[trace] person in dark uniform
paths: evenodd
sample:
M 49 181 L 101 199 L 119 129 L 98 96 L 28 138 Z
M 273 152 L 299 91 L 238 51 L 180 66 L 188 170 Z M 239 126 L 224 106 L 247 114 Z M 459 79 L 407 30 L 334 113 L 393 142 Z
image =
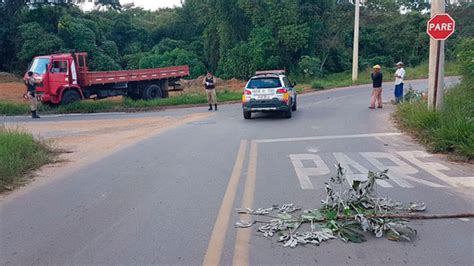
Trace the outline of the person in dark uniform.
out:
M 382 101 L 382 90 L 383 74 L 382 74 L 380 65 L 375 65 L 373 68 L 373 73 L 372 71 L 371 76 L 373 83 L 373 91 L 371 96 L 371 100 L 369 109 L 375 109 L 375 105 L 377 101 L 377 108 L 383 108 Z
M 32 71 L 28 71 L 28 79 L 26 80 L 27 92 L 27 98 L 29 99 L 30 103 L 30 107 L 32 115 L 32 118 L 37 119 L 41 117 L 37 114 L 38 99 L 37 101 L 36 92 L 36 88 L 38 81 L 35 79 Z
M 207 98 L 208 99 L 209 109 L 207 110 L 212 111 L 213 109 L 213 104 L 215 108 L 215 111 L 217 111 L 217 97 L 215 87 L 215 79 L 211 72 L 207 72 L 207 74 L 204 79 L 203 82 L 204 86 L 205 86 Z

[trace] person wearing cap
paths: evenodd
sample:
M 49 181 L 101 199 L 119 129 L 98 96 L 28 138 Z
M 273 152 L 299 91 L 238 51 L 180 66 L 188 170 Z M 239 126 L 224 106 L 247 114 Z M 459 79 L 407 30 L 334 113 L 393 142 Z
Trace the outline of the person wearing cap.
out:
M 394 75 L 395 77 L 395 93 L 394 91 L 395 99 L 395 103 L 397 104 L 404 100 L 403 99 L 404 91 L 403 93 L 404 87 L 404 83 L 403 83 L 405 75 L 405 71 L 403 66 L 404 66 L 403 62 L 399 61 L 396 65 L 398 69 L 397 70 Z
M 383 75 L 381 71 L 381 67 L 380 65 L 376 65 L 374 66 L 373 67 L 373 71 L 371 74 L 371 78 L 373 82 L 373 90 L 372 92 L 370 105 L 369 109 L 375 109 L 376 102 L 378 103 L 377 108 L 383 108 L 382 103 L 382 89 Z
M 211 111 L 213 110 L 212 105 L 216 106 L 215 107 L 215 111 L 217 111 L 217 97 L 215 87 L 215 79 L 211 72 L 207 72 L 207 74 L 203 81 L 204 86 L 205 86 L 207 98 L 208 99 L 209 109 L 207 110 Z

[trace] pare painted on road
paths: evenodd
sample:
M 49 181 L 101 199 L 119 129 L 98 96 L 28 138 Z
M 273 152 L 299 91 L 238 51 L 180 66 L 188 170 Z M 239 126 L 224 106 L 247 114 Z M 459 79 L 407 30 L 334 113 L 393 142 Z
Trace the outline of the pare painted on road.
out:
M 422 185 L 435 188 L 439 188 L 448 186 L 457 187 L 474 187 L 474 177 L 452 177 L 440 171 L 449 171 L 450 168 L 438 162 L 428 162 L 422 160 L 433 156 L 423 151 L 400 151 L 395 153 L 377 152 L 360 152 L 361 157 L 373 166 L 375 170 L 382 171 L 388 169 L 389 181 L 381 180 L 377 180 L 378 185 L 385 188 L 392 188 L 396 186 L 404 188 L 412 188 L 418 185 Z M 306 153 L 304 154 L 290 154 L 289 157 L 292 163 L 302 189 L 316 189 L 311 179 L 320 176 L 326 176 L 331 173 L 330 169 L 319 154 L 315 153 Z M 368 169 L 354 159 L 342 152 L 335 152 L 331 154 L 337 162 L 345 169 L 348 182 L 351 184 L 353 180 L 363 180 L 367 178 Z M 420 173 L 420 169 L 437 179 L 441 182 L 433 182 L 414 176 Z M 308 161 L 312 162 L 310 167 L 304 165 L 303 161 Z

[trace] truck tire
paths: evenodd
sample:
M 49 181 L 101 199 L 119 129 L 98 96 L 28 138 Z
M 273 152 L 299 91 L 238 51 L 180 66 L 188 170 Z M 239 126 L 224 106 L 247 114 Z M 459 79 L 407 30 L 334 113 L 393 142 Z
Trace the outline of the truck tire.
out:
M 158 85 L 154 84 L 152 84 L 145 88 L 143 92 L 143 99 L 148 100 L 159 98 L 162 98 L 163 96 L 162 90 L 161 89 Z
M 76 90 L 73 90 L 69 89 L 71 90 L 66 90 L 63 94 L 61 104 L 66 105 L 76 102 L 81 100 L 81 96 L 80 95 Z

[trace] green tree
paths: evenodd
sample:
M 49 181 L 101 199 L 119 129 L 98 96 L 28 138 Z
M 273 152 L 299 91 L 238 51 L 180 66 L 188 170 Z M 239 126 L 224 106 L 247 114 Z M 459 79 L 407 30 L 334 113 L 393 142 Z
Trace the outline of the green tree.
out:
M 151 54 L 142 56 L 139 62 L 139 67 L 143 69 L 174 66 L 185 65 L 189 65 L 190 69 L 190 75 L 193 79 L 205 73 L 206 69 L 203 63 L 199 61 L 197 57 L 194 53 L 184 50 L 180 48 L 177 48 L 171 51 L 168 51 L 162 54 Z
M 53 34 L 48 33 L 43 29 L 41 25 L 35 22 L 25 24 L 19 27 L 21 34 L 22 42 L 21 49 L 17 56 L 22 61 L 25 63 L 30 61 L 34 57 L 40 55 L 50 54 L 58 52 L 62 49 L 63 45 L 63 41 L 57 36 Z

